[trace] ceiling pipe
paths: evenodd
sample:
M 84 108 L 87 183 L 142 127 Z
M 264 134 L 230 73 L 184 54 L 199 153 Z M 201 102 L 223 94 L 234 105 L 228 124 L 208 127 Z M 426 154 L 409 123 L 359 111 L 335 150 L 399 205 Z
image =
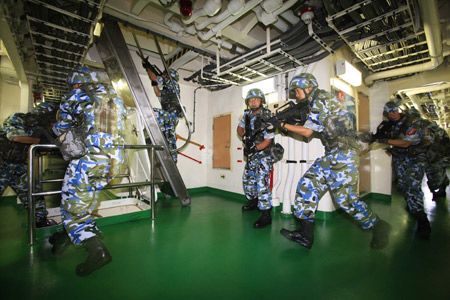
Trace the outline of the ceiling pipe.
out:
M 229 25 L 238 19 L 243 15 L 261 3 L 264 0 L 252 0 L 248 2 L 247 2 L 244 8 L 237 14 L 228 18 L 215 26 L 209 31 L 205 33 L 199 32 L 198 34 L 199 38 L 200 38 L 205 41 L 208 40 Z
M 167 13 L 164 17 L 164 25 L 174 32 L 177 33 L 177 36 L 181 36 L 185 32 L 191 35 L 195 35 L 196 34 L 196 30 L 192 24 L 192 26 L 184 27 L 176 22 L 170 21 L 170 18 L 174 15 L 171 13 Z M 228 49 L 232 49 L 233 45 L 230 43 L 218 38 L 211 38 L 210 41 L 215 43 L 221 47 Z M 243 53 L 246 51 L 245 50 L 237 46 L 234 50 L 239 53 Z
M 422 14 L 422 18 L 424 25 L 424 30 L 430 55 L 431 61 L 426 63 L 382 72 L 378 72 L 370 75 L 365 78 L 365 84 L 369 86 L 376 80 L 403 75 L 431 70 L 439 66 L 443 62 L 442 43 L 437 0 L 419 0 L 420 10 Z
M 229 17 L 229 16 L 238 14 L 244 7 L 245 5 L 245 1 L 243 0 L 231 0 L 228 4 L 227 8 L 225 11 L 214 17 L 207 19 L 201 23 L 195 25 L 196 29 L 201 30 L 205 28 L 211 24 L 216 24 L 223 21 L 224 20 Z

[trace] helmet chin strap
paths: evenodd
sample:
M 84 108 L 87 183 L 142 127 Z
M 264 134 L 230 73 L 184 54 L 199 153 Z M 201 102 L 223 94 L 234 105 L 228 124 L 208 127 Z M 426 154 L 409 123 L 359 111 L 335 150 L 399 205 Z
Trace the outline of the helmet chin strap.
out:
M 302 99 L 298 100 L 299 101 L 306 100 L 304 99 L 309 100 L 310 96 L 315 92 L 316 88 L 314 88 L 308 93 L 307 93 L 305 88 L 301 88 L 305 95 L 306 96 Z

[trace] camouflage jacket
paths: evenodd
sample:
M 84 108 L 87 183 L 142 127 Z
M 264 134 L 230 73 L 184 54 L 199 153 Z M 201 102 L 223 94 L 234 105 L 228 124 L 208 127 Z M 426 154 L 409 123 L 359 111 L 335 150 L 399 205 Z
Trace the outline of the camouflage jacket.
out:
M 81 88 L 73 89 L 63 97 L 60 106 L 57 122 L 54 126 L 53 130 L 58 136 L 72 128 L 79 126 L 84 126 L 90 137 L 91 143 L 88 147 L 93 146 L 103 146 L 106 139 L 110 140 L 112 137 L 113 143 L 122 144 L 123 140 L 126 112 L 122 100 L 110 85 L 102 84 L 84 84 Z
M 304 125 L 304 127 L 320 134 L 321 141 L 325 148 L 325 153 L 331 153 L 340 150 L 360 150 L 360 145 L 349 115 L 343 104 L 335 97 L 330 93 L 320 89 L 316 89 L 312 94 L 310 99 L 311 111 L 307 120 Z
M 396 147 L 392 147 L 391 153 L 399 155 L 409 155 L 415 157 L 421 154 L 425 155 L 425 154 L 428 149 L 428 147 L 433 140 L 433 136 L 429 128 L 429 123 L 427 123 L 422 119 L 416 120 L 412 120 L 410 117 L 406 116 L 402 121 L 396 122 L 395 121 L 388 134 L 390 139 L 394 139 L 405 140 L 411 142 L 411 146 L 407 148 Z

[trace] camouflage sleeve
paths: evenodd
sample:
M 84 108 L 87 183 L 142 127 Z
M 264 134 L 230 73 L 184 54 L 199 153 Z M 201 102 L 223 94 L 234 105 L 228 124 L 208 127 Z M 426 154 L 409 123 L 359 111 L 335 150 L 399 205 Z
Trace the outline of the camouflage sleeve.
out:
M 72 127 L 74 126 L 75 121 L 72 116 L 73 108 L 71 107 L 70 98 L 68 99 L 63 99 L 63 100 L 60 105 L 59 111 L 56 124 L 54 125 L 53 130 L 56 135 L 61 135 Z
M 314 100 L 311 109 L 311 111 L 306 122 L 305 121 L 304 127 L 316 132 L 322 132 L 323 130 L 323 124 L 325 119 L 328 114 L 328 110 L 325 104 L 325 102 L 321 101 Z
M 162 90 L 164 87 L 164 77 L 160 76 L 157 76 L 157 85 L 160 90 Z
M 246 114 L 245 112 L 242 118 L 241 118 L 238 124 L 239 127 L 245 128 L 245 114 Z
M 19 117 L 18 113 L 12 114 L 14 115 L 9 116 L 5 122 L 5 128 L 6 134 L 8 139 L 12 141 L 14 138 L 18 137 L 29 136 L 29 135 L 25 128 L 25 124 L 23 119 Z
M 270 132 L 269 132 L 265 130 L 264 131 L 264 139 L 274 139 L 275 135 L 275 132 L 274 131 Z

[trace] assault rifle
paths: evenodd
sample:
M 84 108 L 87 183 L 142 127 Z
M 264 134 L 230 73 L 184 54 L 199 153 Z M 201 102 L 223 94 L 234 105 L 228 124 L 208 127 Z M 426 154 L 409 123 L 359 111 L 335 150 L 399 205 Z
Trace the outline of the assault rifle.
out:
M 162 76 L 163 72 L 155 65 L 152 65 L 148 60 L 149 56 L 145 57 L 145 59 L 143 55 L 142 57 L 140 53 L 136 51 L 136 52 L 140 57 L 142 60 L 142 64 L 145 69 L 149 69 L 151 71 L 157 76 Z
M 393 122 L 388 120 L 385 120 L 380 123 L 375 134 L 372 134 L 372 140 L 383 139 L 389 139 L 392 132 Z
M 251 135 L 250 115 L 250 114 L 251 113 L 247 113 L 245 116 L 245 132 L 243 137 L 244 147 L 244 155 L 247 157 L 251 156 L 252 154 L 256 152 L 255 137 L 254 135 Z
M 285 123 L 293 125 L 304 125 L 307 119 L 310 112 L 310 106 L 308 101 L 301 101 L 297 103 L 290 101 L 284 105 L 277 109 L 275 115 L 269 118 L 263 116 L 262 120 L 266 125 L 269 129 L 273 129 L 274 125 L 278 124 L 275 127 L 279 127 L 281 123 Z

